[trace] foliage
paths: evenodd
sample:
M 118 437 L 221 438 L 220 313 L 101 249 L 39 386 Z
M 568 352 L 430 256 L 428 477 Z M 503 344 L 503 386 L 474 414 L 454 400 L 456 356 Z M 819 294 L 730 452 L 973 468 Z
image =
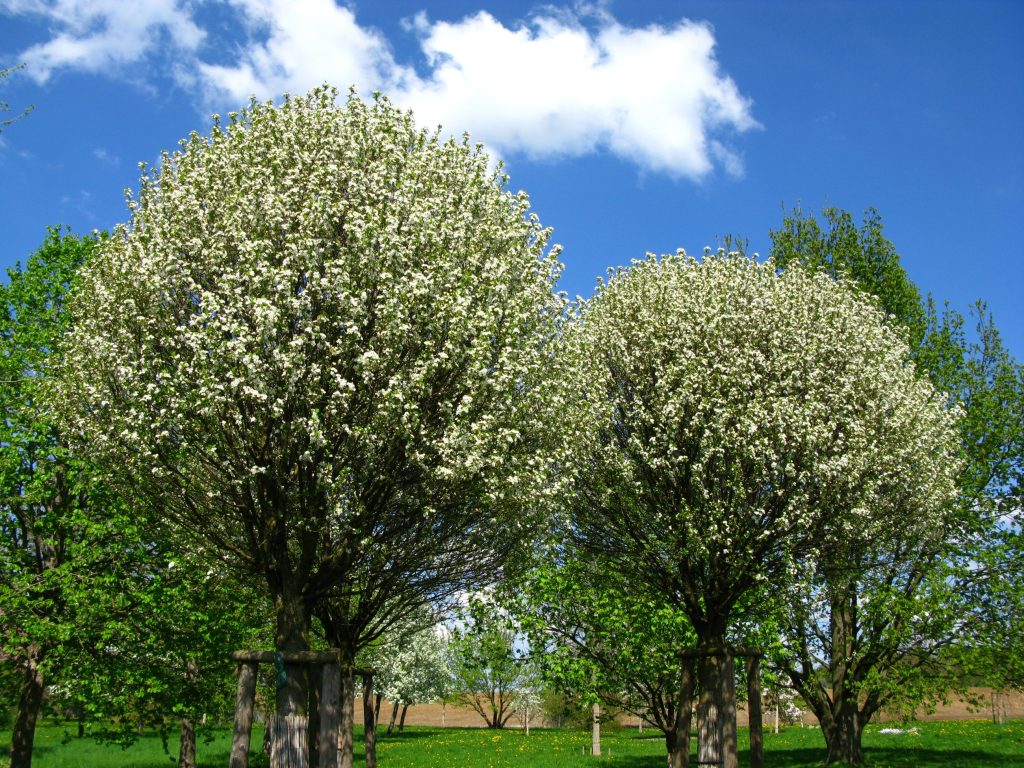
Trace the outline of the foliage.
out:
M 97 640 L 76 658 L 73 677 L 61 686 L 62 699 L 70 710 L 82 713 L 92 724 L 92 735 L 122 744 L 134 742 L 140 728 L 154 728 L 166 738 L 185 719 L 192 728 L 201 732 L 232 721 L 235 703 L 234 692 L 238 669 L 228 656 L 233 649 L 261 647 L 267 642 L 268 608 L 259 597 L 237 580 L 220 576 L 194 556 L 159 543 L 134 570 L 133 578 L 89 605 L 89 612 L 108 617 Z
M 503 603 L 514 614 L 536 655 L 546 682 L 574 702 L 592 703 L 599 700 L 603 705 L 649 718 L 664 733 L 669 732 L 675 719 L 680 672 L 676 651 L 695 644 L 689 622 L 682 612 L 635 589 L 617 573 L 600 570 L 593 563 L 566 544 L 553 547 L 525 577 L 505 587 Z
M 35 721 L 41 709 L 46 681 L 63 676 L 71 650 L 96 627 L 85 619 L 83 607 L 121 576 L 122 534 L 127 531 L 130 544 L 135 524 L 121 504 L 105 490 L 94 474 L 71 454 L 41 400 L 41 390 L 52 374 L 53 353 L 59 344 L 67 322 L 65 297 L 77 272 L 96 245 L 96 237 L 77 238 L 52 228 L 40 249 L 25 262 L 8 270 L 9 282 L 0 288 L 0 410 L 0 571 L 0 657 L 16 682 L 17 714 L 13 735 L 12 764 L 18 767 L 30 764 Z

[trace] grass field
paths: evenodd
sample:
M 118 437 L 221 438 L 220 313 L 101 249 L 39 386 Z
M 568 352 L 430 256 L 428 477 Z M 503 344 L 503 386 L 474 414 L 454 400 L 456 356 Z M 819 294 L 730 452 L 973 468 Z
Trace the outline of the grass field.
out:
M 474 729 L 411 728 L 399 736 L 378 740 L 380 768 L 580 768 L 599 765 L 603 768 L 661 768 L 665 761 L 663 742 L 650 731 L 622 730 L 604 735 L 605 754 L 598 758 L 582 753 L 589 750 L 590 733 L 565 730 L 535 730 L 528 736 L 518 731 L 493 731 Z M 995 725 L 984 720 L 918 723 L 918 733 L 880 734 L 881 725 L 870 725 L 864 739 L 867 763 L 874 768 L 969 768 L 1024 767 L 1024 720 Z M 66 740 L 62 727 L 47 725 L 37 733 L 34 768 L 168 768 L 175 765 L 176 741 L 170 743 L 171 756 L 164 752 L 159 737 L 147 735 L 129 749 L 99 745 L 87 738 Z M 822 765 L 823 740 L 817 728 L 788 728 L 778 735 L 766 734 L 766 768 L 809 768 Z M 200 742 L 198 751 L 201 768 L 226 768 L 231 734 L 220 730 L 212 743 Z M 253 735 L 253 768 L 266 766 L 266 758 L 259 751 L 260 732 Z M 740 766 L 749 765 L 746 730 L 740 729 Z M 5 765 L 10 734 L 1 733 L 0 765 Z M 356 765 L 362 765 L 361 744 L 357 742 Z

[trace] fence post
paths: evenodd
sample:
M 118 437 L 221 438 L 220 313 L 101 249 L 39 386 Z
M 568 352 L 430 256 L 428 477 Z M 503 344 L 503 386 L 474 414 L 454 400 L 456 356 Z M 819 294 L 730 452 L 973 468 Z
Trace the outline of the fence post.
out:
M 376 753 L 376 725 L 375 710 L 373 698 L 373 691 L 374 671 L 364 671 L 363 678 L 364 739 L 365 743 L 365 768 L 376 768 L 377 764 Z
M 318 757 L 319 768 L 338 768 L 338 711 L 340 687 L 340 665 L 336 663 L 325 663 L 322 668 L 321 678 L 321 688 L 319 712 Z
M 763 721 L 761 697 L 760 672 L 760 658 L 756 655 L 751 655 L 747 660 L 748 704 L 749 731 L 751 760 L 751 768 L 763 768 L 764 762 L 763 733 Z
M 238 681 L 236 693 L 235 722 L 229 766 L 233 768 L 248 768 L 248 754 L 254 706 L 257 675 L 257 664 L 251 662 L 239 663 L 238 670 Z

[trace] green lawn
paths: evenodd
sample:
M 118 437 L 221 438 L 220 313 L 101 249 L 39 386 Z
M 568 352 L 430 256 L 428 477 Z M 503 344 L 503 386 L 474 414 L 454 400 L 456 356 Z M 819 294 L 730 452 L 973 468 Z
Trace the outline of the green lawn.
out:
M 600 765 L 609 768 L 661 768 L 664 764 L 663 742 L 647 729 L 641 736 L 633 729 L 604 734 L 605 754 L 598 760 L 582 752 L 589 751 L 590 733 L 564 730 L 532 731 L 529 737 L 518 731 L 493 731 L 473 729 L 410 728 L 401 736 L 379 739 L 379 753 L 381 768 L 567 768 Z M 877 768 L 967 768 L 1024 767 L 1024 721 L 1013 721 L 1001 726 L 982 721 L 918 723 L 919 733 L 892 735 L 878 733 L 883 726 L 871 725 L 864 739 L 868 765 Z M 37 734 L 35 768 L 169 768 L 175 761 L 164 753 L 158 736 L 146 736 L 130 749 L 98 745 L 88 739 L 65 741 L 62 727 L 45 725 Z M 821 765 L 824 741 L 816 728 L 788 728 L 778 735 L 766 734 L 766 768 L 808 768 Z M 226 768 L 230 733 L 221 730 L 211 744 L 199 744 L 199 763 L 204 768 Z M 254 768 L 266 765 L 266 758 L 258 752 L 261 733 L 254 733 Z M 740 729 L 740 766 L 749 765 L 745 730 Z M 0 748 L 0 758 L 6 758 L 9 733 L 2 733 L 4 747 Z M 357 765 L 362 765 L 361 744 L 357 743 Z M 173 739 L 169 746 L 173 755 L 177 747 Z

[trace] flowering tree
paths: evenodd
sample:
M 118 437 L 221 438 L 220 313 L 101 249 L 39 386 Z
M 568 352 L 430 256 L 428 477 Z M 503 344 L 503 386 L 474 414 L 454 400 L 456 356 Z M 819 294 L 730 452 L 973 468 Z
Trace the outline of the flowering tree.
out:
M 395 628 L 378 643 L 367 650 L 360 660 L 375 670 L 375 685 L 379 696 L 387 698 L 393 706 L 388 728 L 388 735 L 392 733 L 401 707 L 400 732 L 404 727 L 405 716 L 409 706 L 436 700 L 447 696 L 450 688 L 450 675 L 448 667 L 448 644 L 442 629 L 433 623 L 435 617 L 428 613 L 417 617 L 420 621 L 413 620 Z
M 360 640 L 388 605 L 390 618 L 493 572 L 532 520 L 526 514 L 504 519 L 509 503 L 526 499 L 538 461 L 534 449 L 545 428 L 541 363 L 562 304 L 552 289 L 560 265 L 524 194 L 510 194 L 479 148 L 422 131 L 382 96 L 367 104 L 353 95 L 339 108 L 334 90 L 323 88 L 279 106 L 254 103 L 204 137 L 194 134 L 143 179 L 130 224 L 117 230 L 87 269 L 77 294 L 60 399 L 79 406 L 67 416 L 69 425 L 109 462 L 115 474 L 231 567 L 264 579 L 276 613 L 276 649 L 306 650 L 314 610 L 350 664 Z M 302 673 L 291 667 L 278 694 L 278 715 L 303 715 L 306 698 Z
M 734 710 L 723 674 L 731 629 L 742 616 L 743 598 L 763 584 L 786 583 L 799 559 L 851 539 L 878 540 L 899 531 L 926 531 L 952 499 L 956 469 L 951 434 L 954 418 L 939 395 L 906 364 L 906 344 L 882 323 L 882 316 L 842 283 L 795 267 L 779 274 L 774 265 L 722 253 L 697 261 L 681 252 L 675 256 L 651 257 L 614 272 L 579 309 L 564 341 L 561 358 L 568 384 L 563 452 L 568 533 L 597 558 L 686 613 L 704 653 L 698 674 L 706 697 L 700 710 L 706 725 L 713 709 L 726 710 L 714 729 L 702 729 L 701 752 L 724 736 L 726 765 L 735 760 Z
M 1000 684 L 994 673 L 1008 666 L 990 663 L 993 657 L 1015 658 L 999 626 L 1012 627 L 1008 602 L 993 597 L 1012 595 L 1015 577 L 1019 586 L 1020 560 L 999 545 L 1011 532 L 1004 515 L 1017 508 L 1022 469 L 1024 391 L 1022 369 L 1008 353 L 983 305 L 977 306 L 977 332 L 973 339 L 965 332 L 963 316 L 948 307 L 940 314 L 931 299 L 925 302 L 902 268 L 894 245 L 884 236 L 880 215 L 870 209 L 859 228 L 848 213 L 827 207 L 823 213 L 824 225 L 798 208 L 772 234 L 772 260 L 782 268 L 794 262 L 852 282 L 883 311 L 894 330 L 907 338 L 918 375 L 927 377 L 961 408 L 962 416 L 958 423 L 961 458 L 956 502 L 921 528 L 895 528 L 883 539 L 853 537 L 802 563 L 803 576 L 788 593 L 788 609 L 783 613 L 787 650 L 777 661 L 818 718 L 827 742 L 829 762 L 862 763 L 861 734 L 879 708 L 914 710 L 922 701 L 938 699 L 973 675 Z

